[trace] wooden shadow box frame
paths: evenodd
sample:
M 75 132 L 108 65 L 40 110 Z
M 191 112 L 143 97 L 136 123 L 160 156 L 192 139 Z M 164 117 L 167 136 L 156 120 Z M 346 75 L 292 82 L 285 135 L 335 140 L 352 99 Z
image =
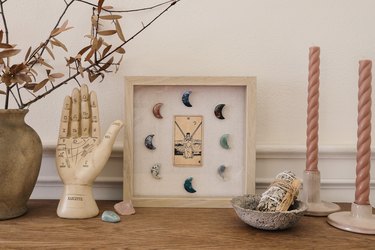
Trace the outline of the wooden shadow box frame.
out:
M 255 147 L 256 77 L 176 77 L 130 76 L 125 78 L 125 112 L 124 167 L 123 172 L 124 176 L 123 195 L 126 201 L 131 200 L 135 207 L 204 207 L 217 208 L 230 207 L 230 201 L 233 196 L 255 193 L 255 175 L 256 153 Z M 182 167 L 173 165 L 173 120 L 176 115 L 202 115 L 204 121 L 203 125 L 202 166 L 192 166 Z M 222 134 L 228 134 L 231 148 L 226 150 L 221 147 L 217 137 Z M 154 179 L 150 171 L 155 162 L 161 163 L 161 180 Z M 193 185 L 197 192 L 191 193 L 184 191 L 184 180 L 194 176 Z M 153 143 L 156 144 L 156 150 L 151 150 L 145 147 L 145 137 L 149 134 L 155 135 Z M 214 107 L 220 103 L 225 104 L 222 113 L 225 118 L 221 120 L 214 116 Z M 222 164 L 230 166 L 226 169 L 229 176 L 228 181 L 224 181 L 224 177 L 218 174 L 218 167 Z M 190 101 L 193 107 L 186 107 L 180 97 L 187 91 L 191 91 Z M 152 114 L 153 106 L 157 103 L 163 103 L 160 112 L 163 118 L 159 119 Z

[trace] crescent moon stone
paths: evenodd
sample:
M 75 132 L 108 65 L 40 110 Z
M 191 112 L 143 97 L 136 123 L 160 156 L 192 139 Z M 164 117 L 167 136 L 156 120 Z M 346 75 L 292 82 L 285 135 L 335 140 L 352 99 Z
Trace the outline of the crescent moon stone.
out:
M 220 165 L 218 168 L 217 172 L 222 179 L 224 180 L 225 178 L 225 172 L 227 168 L 225 165 Z
M 214 112 L 214 113 L 217 118 L 222 120 L 225 119 L 225 118 L 222 113 L 223 109 L 225 105 L 226 104 L 219 104 L 215 107 Z
M 195 193 L 196 191 L 192 186 L 192 182 L 193 178 L 191 177 L 190 177 L 186 179 L 184 183 L 184 187 L 187 192 L 191 193 Z
M 230 147 L 228 143 L 228 138 L 229 134 L 225 134 L 221 136 L 220 140 L 220 144 L 222 148 L 226 149 L 230 149 Z
M 189 99 L 190 97 L 190 93 L 191 95 L 192 91 L 185 91 L 182 96 L 182 101 L 184 105 L 188 107 L 192 107 L 192 106 Z
M 155 150 L 156 148 L 153 144 L 153 139 L 154 135 L 152 134 L 150 135 L 149 135 L 145 138 L 145 142 L 144 143 L 146 147 L 147 148 L 151 150 Z
M 164 103 L 158 103 L 154 105 L 153 110 L 153 114 L 156 118 L 160 119 L 164 118 L 163 117 L 160 112 L 160 109 L 163 104 Z
M 151 169 L 151 173 L 154 178 L 157 179 L 161 179 L 160 172 L 161 165 L 158 163 L 154 165 L 153 165 Z

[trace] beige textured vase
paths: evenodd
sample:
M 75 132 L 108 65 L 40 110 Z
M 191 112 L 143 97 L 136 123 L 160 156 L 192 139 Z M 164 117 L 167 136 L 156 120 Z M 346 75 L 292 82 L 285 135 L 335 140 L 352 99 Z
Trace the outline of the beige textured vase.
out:
M 42 143 L 37 133 L 29 126 L 24 121 L 25 116 L 29 110 L 20 110 L 16 109 L 6 110 L 0 109 L 0 220 L 9 219 L 23 215 L 27 210 L 26 204 L 34 188 L 39 172 L 42 156 Z

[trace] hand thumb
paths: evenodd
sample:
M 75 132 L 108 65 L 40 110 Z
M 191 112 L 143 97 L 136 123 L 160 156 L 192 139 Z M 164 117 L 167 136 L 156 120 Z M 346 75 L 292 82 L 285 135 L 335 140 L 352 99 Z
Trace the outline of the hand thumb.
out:
M 117 120 L 113 122 L 112 123 L 105 134 L 103 139 L 96 149 L 94 155 L 94 164 L 98 167 L 103 167 L 107 161 L 111 153 L 114 142 L 120 130 L 123 126 L 123 122 L 119 120 Z

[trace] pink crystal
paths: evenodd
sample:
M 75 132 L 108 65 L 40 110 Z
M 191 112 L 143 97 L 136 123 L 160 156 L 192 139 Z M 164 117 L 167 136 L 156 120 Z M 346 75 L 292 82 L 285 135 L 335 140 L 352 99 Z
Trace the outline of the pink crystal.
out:
M 114 208 L 117 213 L 121 215 L 130 215 L 135 214 L 135 210 L 131 201 L 131 200 L 129 201 L 123 201 L 118 203 L 114 205 Z

